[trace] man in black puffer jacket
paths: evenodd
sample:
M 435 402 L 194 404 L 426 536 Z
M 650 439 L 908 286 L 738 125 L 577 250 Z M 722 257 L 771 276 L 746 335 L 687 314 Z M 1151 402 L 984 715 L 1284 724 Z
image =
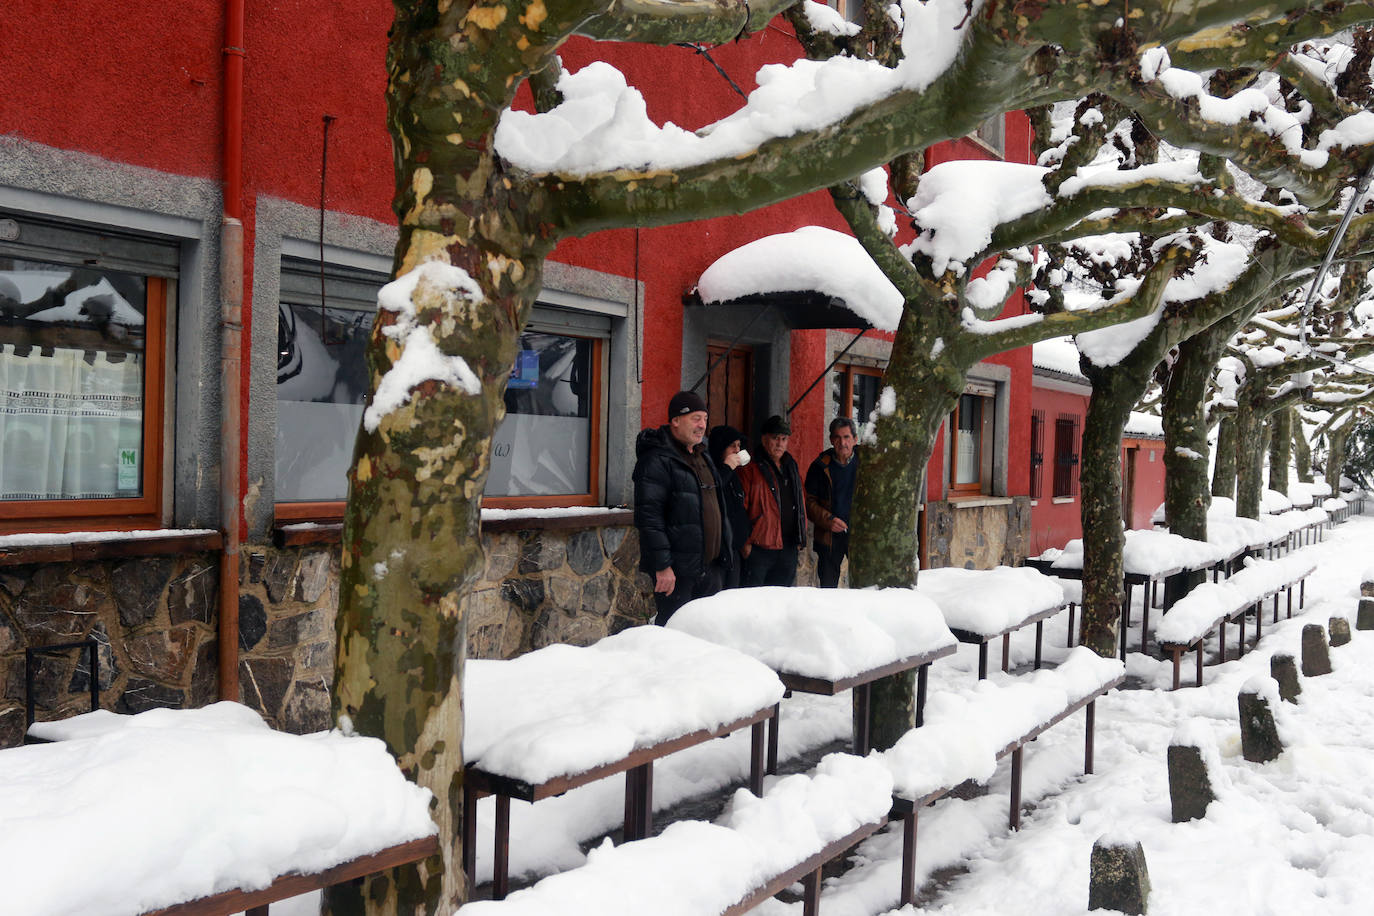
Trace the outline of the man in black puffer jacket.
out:
M 637 460 L 633 475 L 635 490 L 635 523 L 640 535 L 640 568 L 654 577 L 654 597 L 657 609 L 656 624 L 663 625 L 686 601 L 714 594 L 721 589 L 733 555 L 731 532 L 718 475 L 702 443 L 707 421 L 707 407 L 695 392 L 684 391 L 674 395 L 669 406 L 669 423 L 662 427 L 642 430 L 636 441 Z

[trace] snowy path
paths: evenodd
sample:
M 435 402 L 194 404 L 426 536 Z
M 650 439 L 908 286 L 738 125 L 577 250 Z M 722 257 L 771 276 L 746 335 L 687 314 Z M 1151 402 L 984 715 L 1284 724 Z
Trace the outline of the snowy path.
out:
M 1340 614 L 1354 619 L 1360 579 L 1374 553 L 1374 518 L 1356 517 L 1304 551 L 1318 560 L 1304 613 L 1265 630 L 1263 644 L 1240 660 L 1207 668 L 1207 686 L 1168 693 L 1172 670 L 1168 661 L 1132 653 L 1127 667 L 1138 688 L 1099 701 L 1096 776 L 1081 775 L 1083 723 L 1080 715 L 1056 726 L 1027 750 L 1023 793 L 1030 810 L 1017 834 L 1006 831 L 1007 769 L 1000 766 L 984 797 L 945 799 L 922 814 L 918 866 L 923 880 L 938 874 L 924 908 L 906 908 L 900 914 L 1086 914 L 1088 854 L 1093 841 L 1107 831 L 1138 837 L 1144 845 L 1153 884 L 1151 914 L 1297 912 L 1366 913 L 1374 882 L 1362 865 L 1374 851 L 1374 804 L 1363 796 L 1374 770 L 1374 634 L 1356 632 L 1353 644 L 1333 651 L 1334 675 L 1305 682 L 1302 702 L 1282 724 L 1291 749 L 1273 765 L 1255 766 L 1240 759 L 1235 697 L 1244 680 L 1267 671 L 1274 650 L 1297 652 L 1301 627 Z M 534 805 L 514 807 L 513 870 L 533 875 L 574 867 L 584 859 L 579 841 L 614 828 L 622 814 L 621 784 L 612 780 Z M 1171 825 L 1163 755 L 1176 726 L 1200 716 L 1217 739 L 1230 788 L 1203 823 Z M 890 828 L 860 846 L 850 871 L 828 883 L 822 910 L 829 916 L 874 916 L 892 911 L 899 887 L 900 835 Z M 662 760 L 656 774 L 656 800 L 665 807 L 743 781 L 743 758 L 732 737 Z M 796 757 L 849 734 L 848 696 L 830 698 L 799 696 L 784 702 L 783 758 Z M 977 647 L 961 645 L 957 655 L 937 663 L 931 672 L 931 694 L 973 679 Z M 1046 625 L 1046 658 L 1054 663 L 1065 654 L 1063 614 Z M 1013 634 L 1012 664 L 1025 665 L 1033 654 L 1033 632 Z M 799 906 L 770 901 L 756 912 L 767 914 L 800 913 Z

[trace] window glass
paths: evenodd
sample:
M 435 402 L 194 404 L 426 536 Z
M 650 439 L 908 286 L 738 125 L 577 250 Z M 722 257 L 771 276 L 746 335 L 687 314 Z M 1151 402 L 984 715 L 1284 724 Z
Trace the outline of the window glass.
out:
M 520 350 L 505 393 L 506 415 L 495 434 L 485 496 L 494 497 L 559 495 L 591 493 L 592 463 L 593 406 L 596 396 L 596 340 L 537 331 L 527 331 L 520 336 Z
M 64 266 L 0 256 L 0 500 L 114 499 L 142 496 L 144 471 L 143 437 L 148 283 L 144 277 L 114 270 Z
M 958 485 L 977 485 L 981 478 L 981 445 L 983 397 L 965 394 L 960 396 L 957 414 L 957 425 L 955 438 L 954 475 L 953 484 Z
M 882 378 L 879 370 L 847 365 L 837 366 L 832 385 L 832 399 L 835 417 L 846 417 L 855 420 L 857 436 L 862 440 L 871 426 L 869 419 L 877 406 L 882 387 Z
M 365 355 L 374 313 L 351 309 L 284 303 L 279 306 L 277 383 L 276 498 L 279 502 L 345 500 L 347 493 L 347 474 L 368 388 Z

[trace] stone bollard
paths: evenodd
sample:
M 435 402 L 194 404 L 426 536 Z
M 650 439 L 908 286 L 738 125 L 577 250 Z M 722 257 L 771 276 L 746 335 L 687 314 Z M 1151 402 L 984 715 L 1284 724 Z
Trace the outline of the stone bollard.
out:
M 1278 692 L 1273 680 L 1268 678 L 1255 677 L 1247 681 L 1238 696 L 1239 718 L 1244 759 L 1251 762 L 1264 763 L 1275 759 L 1283 752 L 1283 745 L 1278 733 L 1270 701 Z
M 1209 761 L 1215 762 L 1217 758 L 1215 743 L 1210 732 L 1197 720 L 1189 720 L 1176 729 L 1167 752 L 1167 762 L 1172 814 L 1172 822 L 1177 823 L 1204 817 L 1209 804 L 1216 798 Z
M 1271 676 L 1278 684 L 1280 700 L 1296 704 L 1298 696 L 1302 690 L 1295 659 L 1290 653 L 1275 653 L 1270 659 Z
M 1374 579 L 1367 579 L 1361 582 L 1361 595 L 1364 597 L 1374 597 Z
M 1359 602 L 1356 621 L 1356 629 L 1363 630 L 1374 630 L 1374 598 L 1362 598 Z
M 1308 624 L 1303 627 L 1301 638 L 1302 664 L 1301 670 L 1304 677 L 1312 677 L 1330 674 L 1332 670 L 1328 646 L 1324 629 L 1318 624 Z
M 1139 842 L 1111 839 L 1103 835 L 1096 841 L 1091 852 L 1090 867 L 1089 910 L 1105 909 L 1138 916 L 1147 912 L 1150 884 L 1143 849 Z
M 1334 616 L 1329 619 L 1328 629 L 1330 638 L 1329 643 L 1331 647 L 1339 647 L 1350 643 L 1352 637 L 1349 620 L 1342 616 Z

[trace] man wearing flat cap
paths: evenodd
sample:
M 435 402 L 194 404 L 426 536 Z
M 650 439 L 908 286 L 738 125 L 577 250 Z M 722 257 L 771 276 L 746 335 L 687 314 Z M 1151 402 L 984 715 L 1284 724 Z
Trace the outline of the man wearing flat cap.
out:
M 677 609 L 690 600 L 714 594 L 722 588 L 734 553 L 721 481 L 702 441 L 707 428 L 707 404 L 693 391 L 679 391 L 669 402 L 667 425 L 643 430 L 636 439 L 636 463 L 633 475 L 635 490 L 635 523 L 640 535 L 640 568 L 654 578 L 655 623 L 663 626 Z
M 799 551 L 806 534 L 805 496 L 797 463 L 787 450 L 790 439 L 790 424 L 784 416 L 774 415 L 765 420 L 761 430 L 760 445 L 761 457 L 737 473 L 744 490 L 746 510 L 752 525 L 748 540 L 740 550 L 745 559 L 741 586 L 748 587 L 767 585 L 792 586 L 795 582 Z

